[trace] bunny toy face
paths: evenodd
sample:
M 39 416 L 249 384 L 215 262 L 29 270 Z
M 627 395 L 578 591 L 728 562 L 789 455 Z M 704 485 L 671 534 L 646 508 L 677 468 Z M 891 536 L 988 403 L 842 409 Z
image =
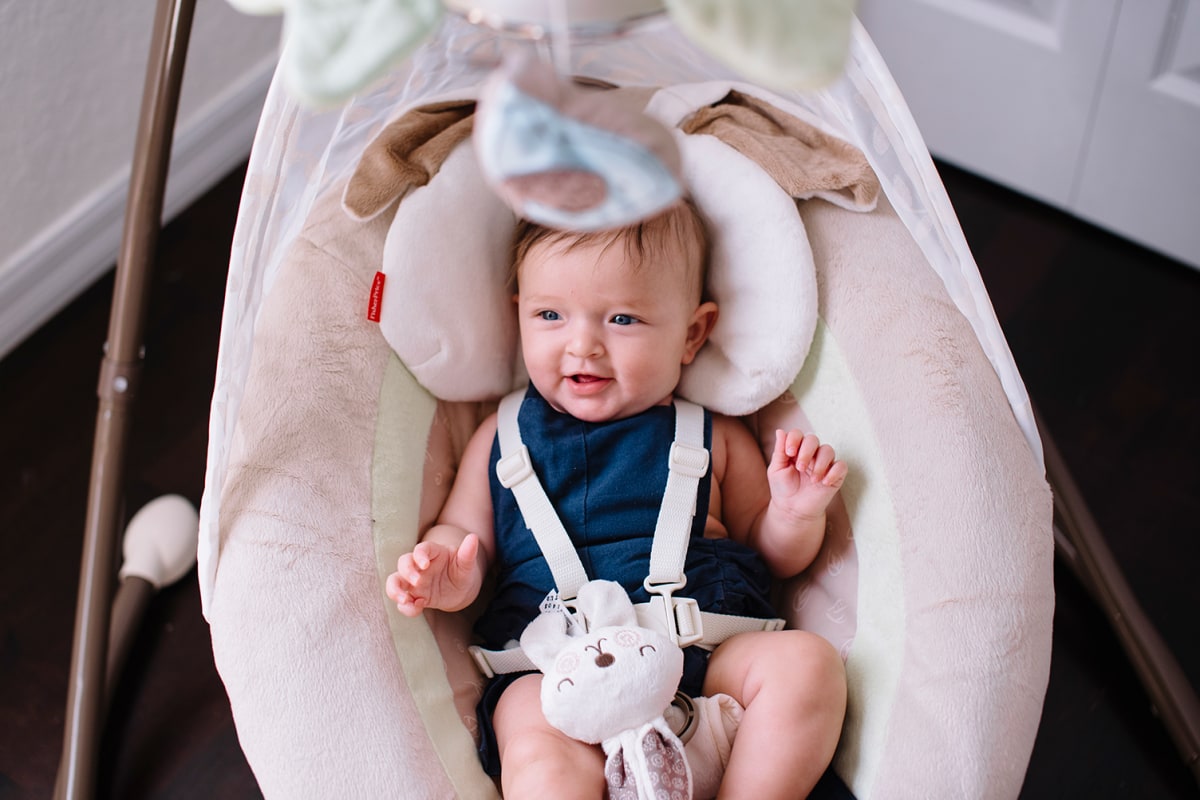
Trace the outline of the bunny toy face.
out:
M 660 717 L 673 698 L 682 673 L 683 651 L 666 636 L 637 625 L 636 615 L 627 595 L 618 584 L 595 580 L 581 589 L 576 605 L 588 622 L 589 631 L 583 635 L 569 636 L 566 617 L 559 613 L 545 613 L 530 623 L 521 639 L 522 648 L 543 673 L 541 700 L 546 720 L 568 735 L 585 742 L 599 743 Z

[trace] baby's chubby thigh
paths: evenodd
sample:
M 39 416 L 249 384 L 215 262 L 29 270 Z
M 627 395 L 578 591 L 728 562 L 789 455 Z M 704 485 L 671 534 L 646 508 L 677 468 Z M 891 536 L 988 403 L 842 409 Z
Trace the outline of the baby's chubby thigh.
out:
M 761 763 L 773 764 L 782 771 L 796 770 L 784 783 L 794 788 L 798 785 L 813 786 L 832 758 L 844 720 L 846 701 L 846 681 L 844 665 L 835 648 L 819 635 L 796 630 L 739 634 L 720 645 L 712 654 L 704 684 L 704 695 L 727 694 L 740 702 L 745 709 L 726 776 L 726 789 L 732 780 L 738 785 L 753 772 L 761 776 Z M 795 753 L 805 753 L 803 762 L 797 761 Z M 762 796 L 774 796 L 769 790 Z
M 501 780 L 505 797 L 601 798 L 605 792 L 604 755 L 600 747 L 575 740 L 552 726 L 543 716 L 540 695 L 542 675 L 530 674 L 518 679 L 502 693 L 493 716 L 501 767 Z
M 834 647 L 824 638 L 814 633 L 798 630 L 743 633 L 733 637 L 713 650 L 704 683 L 704 694 L 726 693 L 748 708 L 761 692 L 805 695 L 814 694 L 834 700 L 840 696 L 844 707 L 845 683 L 844 664 Z

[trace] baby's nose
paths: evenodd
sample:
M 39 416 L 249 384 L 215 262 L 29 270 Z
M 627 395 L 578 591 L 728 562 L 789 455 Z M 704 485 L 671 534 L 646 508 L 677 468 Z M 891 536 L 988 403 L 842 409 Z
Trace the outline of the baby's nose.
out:
M 600 354 L 603 350 L 602 340 L 591 327 L 586 325 L 579 325 L 573 332 L 569 346 L 569 351 L 571 355 L 579 357 L 593 357 Z

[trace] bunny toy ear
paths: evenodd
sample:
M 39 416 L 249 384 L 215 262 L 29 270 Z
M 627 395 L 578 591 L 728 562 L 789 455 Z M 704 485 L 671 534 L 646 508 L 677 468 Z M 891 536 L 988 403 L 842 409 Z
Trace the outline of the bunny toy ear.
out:
M 586 620 L 587 630 L 594 630 L 605 627 L 634 626 L 638 624 L 634 607 L 625 590 L 619 583 L 605 580 L 592 580 L 580 588 L 575 604 Z
M 491 187 L 520 215 L 544 225 L 567 230 L 594 231 L 620 227 L 650 217 L 671 205 L 681 196 L 680 157 L 672 135 L 665 126 L 630 105 L 627 98 L 610 91 L 580 88 L 559 77 L 552 67 L 531 58 L 518 58 L 503 65 L 487 82 L 481 96 L 474 135 L 480 166 Z
M 556 656 L 569 639 L 567 632 L 567 616 L 559 612 L 547 612 L 541 614 L 528 624 L 520 639 L 521 648 L 538 669 L 545 673 L 553 666 Z

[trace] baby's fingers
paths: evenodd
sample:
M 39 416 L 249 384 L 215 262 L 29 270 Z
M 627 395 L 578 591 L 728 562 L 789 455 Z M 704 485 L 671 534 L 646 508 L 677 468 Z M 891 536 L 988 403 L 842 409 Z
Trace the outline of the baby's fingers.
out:
M 475 566 L 479 543 L 478 537 L 474 534 L 468 534 L 463 540 L 455 554 L 455 566 L 458 571 L 463 572 L 468 572 Z
M 795 459 L 796 467 L 799 471 L 811 473 L 815 465 L 815 460 L 820 450 L 820 443 L 818 437 L 814 434 L 803 435 L 799 443 Z
M 776 430 L 776 438 L 771 467 L 782 468 L 793 462 L 800 463 L 800 458 L 803 451 L 805 436 L 801 431 L 795 429 L 788 431 Z
M 387 595 L 396 605 L 398 610 L 407 616 L 416 616 L 423 608 L 425 601 L 411 593 L 411 585 L 398 573 L 393 573 L 386 579 L 385 590 Z
M 775 445 L 773 450 L 769 467 L 775 469 L 781 469 L 787 465 L 789 457 L 787 453 L 787 435 L 783 430 L 777 429 L 775 432 Z
M 414 583 L 427 581 L 429 576 L 437 576 L 446 570 L 454 557 L 454 551 L 434 542 L 422 542 L 417 544 L 412 553 L 412 564 L 415 571 Z
M 423 611 L 427 604 L 427 600 L 406 592 L 395 599 L 397 610 L 406 616 L 411 617 L 418 616 Z
M 387 578 L 385 584 L 385 592 L 388 597 L 395 602 L 399 602 L 401 597 L 407 593 L 401 584 L 401 579 L 398 573 L 392 573 Z
M 815 451 L 811 457 L 809 471 L 810 475 L 814 480 L 821 481 L 829 470 L 835 460 L 834 451 L 829 445 L 820 445 Z
M 423 574 L 423 569 L 418 564 L 415 554 L 409 553 L 401 557 L 398 562 L 396 573 L 394 573 L 406 588 L 416 585 L 421 581 Z
M 413 563 L 418 570 L 423 571 L 427 569 L 436 556 L 436 551 L 430 543 L 426 542 L 422 542 L 417 544 L 412 553 L 412 557 Z
M 830 450 L 827 463 L 820 467 L 816 466 L 822 463 L 822 455 L 818 453 L 817 465 L 814 465 L 812 476 L 814 480 L 819 482 L 826 486 L 836 489 L 841 487 L 848 473 L 848 467 L 844 461 L 836 461 L 833 457 L 832 450 Z

